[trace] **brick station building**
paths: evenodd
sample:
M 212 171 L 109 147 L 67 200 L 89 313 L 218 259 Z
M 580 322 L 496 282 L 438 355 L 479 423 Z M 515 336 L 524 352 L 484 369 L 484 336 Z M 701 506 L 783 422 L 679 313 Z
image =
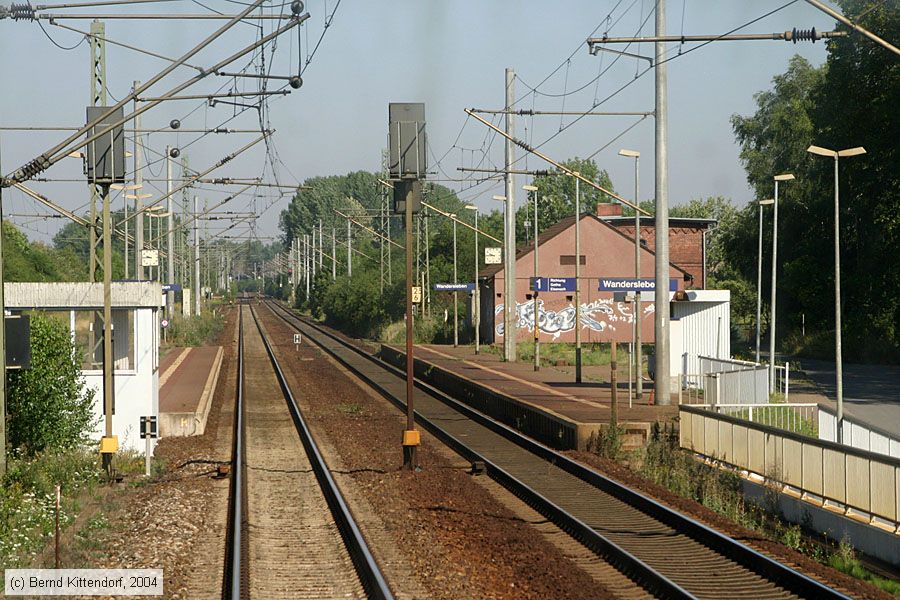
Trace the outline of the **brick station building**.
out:
M 622 217 L 620 204 L 599 204 L 597 214 L 585 213 L 580 216 L 581 271 L 580 276 L 582 339 L 583 343 L 616 341 L 627 342 L 632 340 L 633 304 L 614 301 L 613 292 L 598 291 L 600 278 L 634 278 L 634 217 Z M 533 340 L 535 305 L 530 287 L 530 278 L 534 276 L 564 278 L 575 276 L 575 216 L 564 219 L 542 232 L 538 237 L 539 257 L 538 274 L 534 270 L 533 242 L 518 249 L 516 256 L 516 331 L 518 340 Z M 670 219 L 670 279 L 678 290 L 703 287 L 703 233 L 716 221 L 705 219 Z M 573 342 L 575 325 L 574 292 L 540 292 L 537 303 L 540 338 L 542 342 Z M 504 273 L 503 265 L 490 265 L 478 274 L 481 303 L 480 338 L 483 343 L 495 343 L 503 339 Z M 641 278 L 653 278 L 655 274 L 655 255 L 654 250 L 655 220 L 646 217 L 641 220 Z M 654 341 L 654 303 L 644 301 L 641 308 L 642 339 L 646 344 Z

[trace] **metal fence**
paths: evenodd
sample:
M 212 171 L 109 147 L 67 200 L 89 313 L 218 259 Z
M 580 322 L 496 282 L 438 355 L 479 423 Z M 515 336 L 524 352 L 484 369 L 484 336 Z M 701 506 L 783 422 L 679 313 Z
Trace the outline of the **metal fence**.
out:
M 842 437 L 844 444 L 860 449 L 887 455 L 896 458 L 900 458 L 900 436 L 879 427 L 845 415 L 843 421 L 843 433 Z M 823 406 L 818 413 L 818 427 L 820 439 L 836 442 L 837 420 L 836 412 L 831 407 Z
M 713 412 L 761 424 L 812 437 L 818 437 L 819 410 L 817 403 L 784 403 L 760 404 L 751 403 L 747 404 L 693 404 L 692 406 L 709 410 Z
M 867 520 L 871 524 L 889 528 L 896 533 L 900 531 L 900 459 L 813 438 L 693 406 L 681 406 L 679 410 L 680 422 L 679 435 L 681 447 L 775 483 L 806 500 Z

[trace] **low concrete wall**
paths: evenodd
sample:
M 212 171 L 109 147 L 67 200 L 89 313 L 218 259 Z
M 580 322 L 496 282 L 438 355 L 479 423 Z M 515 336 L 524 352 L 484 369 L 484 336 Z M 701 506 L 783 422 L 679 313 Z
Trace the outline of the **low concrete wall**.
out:
M 561 450 L 584 449 L 591 432 L 601 429 L 599 424 L 588 429 L 576 422 L 522 402 L 497 390 L 481 385 L 420 359 L 415 359 L 415 373 L 417 378 L 450 394 L 455 399 L 515 429 L 552 448 Z M 378 356 L 383 360 L 399 368 L 405 368 L 405 353 L 382 344 Z
M 767 510 L 773 508 L 788 522 L 800 525 L 817 534 L 821 533 L 837 543 L 845 540 L 862 553 L 886 562 L 900 568 L 900 535 L 883 530 L 844 516 L 831 510 L 815 505 L 789 494 L 777 493 L 776 507 L 772 507 L 772 490 L 765 485 L 744 479 L 743 490 L 745 498 Z

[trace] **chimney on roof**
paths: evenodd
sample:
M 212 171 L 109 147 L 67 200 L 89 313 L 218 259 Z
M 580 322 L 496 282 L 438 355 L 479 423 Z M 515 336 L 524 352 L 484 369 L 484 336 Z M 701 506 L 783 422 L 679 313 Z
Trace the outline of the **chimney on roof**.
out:
M 601 218 L 607 217 L 622 216 L 622 205 L 618 203 L 597 203 L 597 216 Z

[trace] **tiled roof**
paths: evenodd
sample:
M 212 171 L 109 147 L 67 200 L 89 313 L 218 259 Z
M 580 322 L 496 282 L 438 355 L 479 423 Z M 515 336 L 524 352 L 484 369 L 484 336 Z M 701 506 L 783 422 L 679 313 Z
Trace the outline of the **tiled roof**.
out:
M 553 225 L 547 228 L 538 235 L 538 245 L 539 247 L 545 243 L 573 226 L 575 222 L 574 215 L 562 219 Z M 592 218 L 605 226 L 617 234 L 631 241 L 634 239 L 627 235 L 604 219 L 591 212 L 586 212 L 581 215 L 581 219 Z M 479 278 L 491 278 L 503 269 L 504 265 L 501 264 L 497 265 L 490 265 L 486 267 L 479 272 Z M 516 261 L 533 250 L 534 246 L 532 241 L 527 244 L 521 244 L 517 246 L 516 255 Z M 670 265 L 683 273 L 688 273 L 676 264 L 670 262 Z M 642 249 L 655 256 L 655 252 L 642 245 Z M 628 218 L 633 220 L 633 216 Z

